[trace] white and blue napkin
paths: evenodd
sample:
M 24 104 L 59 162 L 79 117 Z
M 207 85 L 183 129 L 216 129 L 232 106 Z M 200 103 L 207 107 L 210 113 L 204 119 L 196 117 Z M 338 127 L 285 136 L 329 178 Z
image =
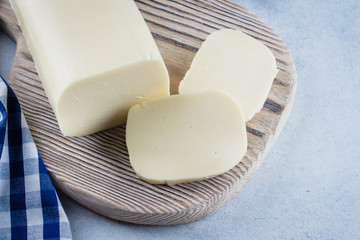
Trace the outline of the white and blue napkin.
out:
M 0 76 L 0 239 L 72 239 L 70 227 L 68 219 L 60 202 L 44 164 L 39 154 L 26 122 L 18 101 L 14 93 L 5 81 Z

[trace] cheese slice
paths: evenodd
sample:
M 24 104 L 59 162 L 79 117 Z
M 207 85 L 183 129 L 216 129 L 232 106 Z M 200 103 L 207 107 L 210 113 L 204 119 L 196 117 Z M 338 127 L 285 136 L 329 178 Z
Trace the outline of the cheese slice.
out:
M 217 89 L 225 91 L 231 95 L 239 102 L 243 109 L 246 122 L 250 120 L 256 113 L 260 111 L 268 95 L 274 79 L 278 71 L 276 65 L 276 61 L 271 51 L 264 45 L 255 39 L 237 30 L 223 29 L 210 34 L 199 50 L 194 59 L 189 70 L 180 84 L 179 89 L 179 94 Z
M 206 92 L 170 96 L 153 99 L 132 107 L 129 112 L 126 130 L 126 141 L 132 166 L 139 177 L 147 182 L 155 184 L 174 184 L 205 179 L 224 173 L 238 164 L 246 152 L 247 148 L 247 140 L 245 123 L 242 110 L 236 101 L 227 93 L 220 91 L 204 91 Z
M 169 95 L 169 80 L 167 71 L 158 49 L 146 24 L 133 0 L 104 0 L 100 1 L 74 0 L 12 0 L 12 4 L 17 16 L 31 52 L 47 95 L 57 118 L 60 128 L 64 135 L 71 136 L 77 136 L 89 134 L 117 126 L 126 122 L 128 110 L 133 105 L 152 98 Z

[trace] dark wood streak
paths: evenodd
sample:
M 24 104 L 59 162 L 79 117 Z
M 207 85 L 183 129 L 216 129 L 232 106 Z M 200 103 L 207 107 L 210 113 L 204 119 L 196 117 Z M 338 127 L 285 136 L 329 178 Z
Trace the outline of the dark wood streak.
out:
M 167 9 L 158 7 L 145 2 L 141 0 L 135 0 L 135 1 L 150 7 L 154 9 L 160 10 L 166 13 L 168 13 L 181 18 L 191 21 L 195 23 L 198 23 L 203 25 L 214 29 L 215 30 L 219 30 L 220 28 L 207 23 L 208 22 L 203 22 L 196 20 L 198 19 L 207 20 L 207 19 L 199 17 L 199 16 L 195 14 L 191 14 L 181 9 L 166 5 L 166 4 L 159 3 L 157 4 L 162 5 L 175 10 L 176 12 L 171 11 Z M 184 15 L 178 14 L 177 12 L 186 14 L 192 16 L 196 17 L 195 19 L 193 18 L 188 17 Z M 226 26 L 219 23 L 213 22 L 213 23 L 225 28 Z M 190 26 L 190 28 L 194 28 L 192 27 Z M 210 22 L 212 21 L 207 21 Z
M 33 62 L 33 60 L 32 56 L 25 52 L 21 52 L 21 55 L 27 60 Z
M 265 136 L 265 133 L 264 133 L 260 131 L 255 129 L 248 126 L 246 126 L 246 128 L 247 132 L 248 132 L 256 136 L 261 138 Z
M 265 103 L 264 104 L 264 108 L 265 108 L 277 114 L 279 114 L 284 110 L 284 106 L 270 99 L 267 99 Z
M 289 85 L 289 84 L 285 82 L 280 80 L 280 79 L 275 78 L 273 84 L 279 85 L 284 87 L 288 87 Z
M 95 139 L 98 143 L 104 143 L 102 142 L 111 143 L 115 140 L 113 139 L 115 138 L 109 137 L 105 135 L 99 136 L 101 135 L 96 135 L 94 134 L 91 139 L 87 140 L 88 139 L 84 138 L 84 142 L 86 141 L 88 143 L 94 142 Z M 115 146 L 111 145 L 113 150 L 119 150 L 119 147 L 121 151 L 127 153 L 127 148 L 125 142 L 119 141 L 120 144 L 118 144 Z
M 20 81 L 24 84 L 30 86 L 39 90 L 39 91 L 43 91 L 43 88 L 40 87 L 35 85 L 36 84 L 30 84 L 29 81 L 23 81 L 20 79 L 27 78 L 31 80 L 35 80 L 35 78 L 31 77 L 30 76 L 20 72 L 17 72 L 18 76 L 19 74 L 19 79 L 18 77 L 19 81 Z M 41 95 L 40 93 L 39 95 Z M 24 78 L 21 78 L 22 77 Z
M 220 11 L 228 12 L 227 11 L 234 13 L 233 14 L 241 16 L 248 20 L 253 22 L 253 24 L 262 26 L 269 29 L 269 26 L 268 26 L 261 21 L 257 16 L 253 14 L 248 12 L 246 9 L 241 6 L 237 5 L 232 2 L 226 0 L 224 1 L 213 1 L 212 4 L 222 9 Z M 236 11 L 232 10 L 235 9 L 236 9 Z M 274 34 L 273 32 L 270 33 Z
M 185 27 L 188 29 L 192 29 L 206 34 L 210 34 L 210 32 L 205 31 L 202 29 L 195 27 L 192 26 L 188 24 L 186 24 L 182 22 L 176 21 L 167 17 L 157 15 L 149 11 L 143 10 L 140 11 L 142 12 L 152 16 L 156 17 L 163 20 L 167 21 L 184 26 Z M 173 29 L 171 28 L 169 29 L 173 31 Z M 194 36 L 190 35 L 188 35 L 192 37 Z M 199 38 L 195 36 L 195 38 L 198 38 L 200 40 Z M 165 24 L 160 24 L 163 25 Z M 179 31 L 174 31 L 177 32 Z
M 197 52 L 199 48 L 198 47 L 194 47 L 188 44 L 185 44 L 176 40 L 162 36 L 162 35 L 152 32 L 153 37 L 156 39 L 158 39 L 175 45 L 176 46 L 180 47 L 193 52 Z
M 44 96 L 38 93 L 34 92 L 29 92 L 28 89 L 22 86 L 18 86 L 16 89 L 16 93 L 17 95 L 18 89 L 22 89 L 24 91 L 20 92 L 24 95 L 22 96 L 27 96 L 30 98 L 26 100 L 29 101 L 31 101 L 30 97 L 31 99 L 32 97 L 33 102 L 38 103 L 40 102 L 43 103 L 45 102 L 45 99 L 41 99 L 45 97 Z M 39 100 L 37 101 L 34 100 Z M 42 98 L 39 98 L 40 97 Z M 21 102 L 21 99 L 20 100 Z
M 236 9 L 239 13 L 243 14 L 249 17 L 249 18 L 257 20 L 260 24 L 264 25 L 264 24 L 257 16 L 250 12 L 245 8 L 230 1 L 229 0 L 219 1 L 215 0 L 216 4 L 222 4 L 220 5 L 225 6 L 224 8 L 232 10 L 232 9 Z
M 180 31 L 173 28 L 169 27 L 164 24 L 159 23 L 158 21 L 154 21 L 149 19 L 145 17 L 145 20 L 149 23 L 151 23 L 155 25 L 170 31 L 173 32 L 178 33 L 187 37 L 190 37 L 197 40 L 202 41 L 206 41 L 204 40 L 206 39 L 202 38 L 196 36 L 183 31 Z M 182 24 L 180 25 L 184 25 L 186 24 Z M 173 22 L 175 23 L 174 20 Z
M 38 73 L 29 69 L 22 66 L 19 66 L 19 69 L 26 71 L 34 75 L 38 76 Z

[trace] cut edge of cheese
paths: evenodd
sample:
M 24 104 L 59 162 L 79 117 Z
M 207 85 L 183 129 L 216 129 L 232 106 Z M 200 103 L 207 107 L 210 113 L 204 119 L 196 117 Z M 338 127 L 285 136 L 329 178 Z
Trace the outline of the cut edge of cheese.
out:
M 140 62 L 123 67 L 81 80 L 71 85 L 62 92 L 57 103 L 54 107 L 60 128 L 65 136 L 81 136 L 97 132 L 118 126 L 126 123 L 126 121 L 129 109 L 134 105 L 150 99 L 169 95 L 169 86 L 168 81 L 164 83 L 164 79 L 167 75 L 167 71 L 164 65 L 163 61 L 157 60 Z M 119 90 L 126 94 L 119 100 Z
M 189 69 L 180 83 L 178 88 L 179 94 L 209 90 L 221 90 L 227 92 L 235 98 L 243 108 L 245 119 L 247 121 L 251 120 L 261 109 L 266 100 L 271 88 L 273 81 L 279 70 L 277 69 L 276 60 L 271 50 L 259 41 L 239 30 L 227 29 L 221 29 L 210 34 L 202 44 L 199 50 L 196 54 Z
M 126 130 L 126 140 L 131 164 L 137 176 L 141 179 L 152 184 L 164 184 L 171 185 L 208 179 L 225 173 L 238 164 L 243 158 L 247 150 L 247 136 L 245 122 L 242 110 L 236 100 L 224 91 L 213 90 L 207 91 L 157 98 L 133 106 L 129 112 Z M 206 169 L 204 173 L 195 172 L 202 169 Z M 163 171 L 164 175 L 160 177 L 159 172 Z M 194 165 L 188 166 L 190 160 Z M 187 173 L 183 173 L 186 168 Z

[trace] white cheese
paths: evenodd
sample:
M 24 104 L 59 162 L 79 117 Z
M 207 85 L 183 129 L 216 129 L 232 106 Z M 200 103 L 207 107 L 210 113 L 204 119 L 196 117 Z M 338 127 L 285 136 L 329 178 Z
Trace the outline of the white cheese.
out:
M 205 179 L 224 173 L 234 167 L 243 157 L 247 149 L 247 140 L 245 123 L 241 107 L 230 95 L 221 91 L 204 91 L 206 92 L 170 96 L 153 99 L 132 107 L 129 112 L 126 131 L 126 140 L 131 163 L 137 175 L 142 179 L 154 184 L 174 184 Z
M 218 89 L 227 92 L 235 98 L 243 108 L 246 121 L 250 120 L 256 113 L 260 111 L 268 95 L 274 79 L 278 71 L 276 65 L 276 61 L 271 51 L 264 45 L 255 39 L 237 30 L 223 29 L 210 34 L 199 50 L 194 59 L 189 70 L 180 84 L 179 89 L 179 94 Z
M 16 13 L 30 49 L 44 87 L 56 116 L 61 130 L 66 136 L 77 136 L 89 134 L 116 126 L 125 123 L 128 111 L 131 106 L 151 98 L 169 95 L 169 83 L 168 74 L 160 54 L 149 30 L 133 0 L 105 0 L 101 1 L 75 0 L 12 0 L 12 4 Z

